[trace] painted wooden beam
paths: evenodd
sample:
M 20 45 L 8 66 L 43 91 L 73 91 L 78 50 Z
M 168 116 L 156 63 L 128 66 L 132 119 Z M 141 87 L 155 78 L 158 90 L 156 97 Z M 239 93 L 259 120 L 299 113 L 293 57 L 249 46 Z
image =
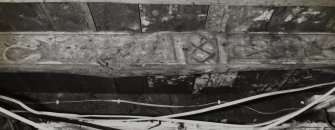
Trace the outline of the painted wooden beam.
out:
M 150 75 L 184 75 L 189 74 L 212 73 L 231 71 L 241 71 L 265 69 L 291 69 L 304 68 L 335 67 L 335 34 L 307 34 L 269 34 L 265 33 L 245 34 L 230 34 L 206 32 L 190 32 L 184 33 L 162 32 L 146 34 L 110 33 L 96 33 L 92 32 L 82 33 L 76 33 L 34 32 L 18 33 L 0 33 L 0 71 L 5 72 L 41 72 L 68 73 L 109 77 L 145 76 Z
M 1 0 L 0 2 L 14 2 L 18 3 L 37 2 L 108 2 L 117 3 L 138 4 L 179 4 L 198 5 L 216 5 L 220 4 L 225 5 L 239 6 L 243 5 L 254 6 L 335 6 L 335 1 L 333 0 Z

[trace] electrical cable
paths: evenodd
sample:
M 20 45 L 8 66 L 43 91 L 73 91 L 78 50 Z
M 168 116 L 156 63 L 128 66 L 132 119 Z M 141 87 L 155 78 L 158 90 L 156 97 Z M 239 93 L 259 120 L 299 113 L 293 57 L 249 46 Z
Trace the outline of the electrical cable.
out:
M 218 102 L 213 102 L 204 104 L 194 105 L 180 106 L 182 105 L 168 105 L 156 104 L 144 103 L 131 101 L 118 99 L 114 100 L 116 99 L 95 99 L 93 100 L 77 100 L 65 101 L 61 101 L 57 100 L 56 102 L 48 102 L 30 103 L 26 103 L 29 104 L 52 104 L 69 103 L 73 103 L 90 102 L 111 102 L 121 104 L 119 103 L 124 103 L 136 105 L 146 106 L 153 107 L 170 108 L 180 108 L 197 107 L 203 107 L 207 106 L 214 105 L 218 104 Z
M 40 112 L 32 109 L 27 106 L 21 102 L 15 99 L 0 95 L 0 99 L 6 100 L 14 103 L 18 104 L 25 109 L 30 112 L 37 115 L 45 115 L 59 117 L 73 119 L 77 119 L 91 117 L 97 117 L 116 118 L 137 118 L 141 120 L 154 120 L 171 121 L 176 120 L 174 121 L 188 122 L 217 125 L 221 126 L 230 127 L 257 127 L 267 125 L 278 121 L 279 119 L 281 120 L 285 117 L 278 118 L 267 122 L 256 124 L 247 125 L 227 124 L 221 123 L 205 122 L 193 121 L 177 119 L 167 119 L 169 118 L 178 117 L 197 114 L 214 110 L 242 103 L 249 101 L 266 97 L 271 96 L 288 93 L 296 92 L 310 89 L 328 85 L 335 84 L 335 82 L 331 82 L 327 83 L 319 84 L 301 88 L 286 90 L 279 91 L 262 94 L 246 98 L 233 101 L 218 105 L 202 109 L 192 111 L 183 113 L 169 115 L 157 117 L 134 116 L 112 115 L 83 115 L 68 113 L 46 112 Z
M 215 110 L 220 109 L 231 106 L 254 100 L 266 97 L 278 95 L 283 94 L 296 92 L 300 91 L 307 90 L 319 87 L 331 85 L 335 84 L 335 81 L 331 82 L 325 83 L 323 83 L 300 88 L 285 90 L 278 91 L 261 94 L 245 98 L 229 102 L 227 102 L 222 104 L 209 107 L 197 110 L 195 110 L 187 112 L 180 113 L 167 115 L 163 116 L 155 117 L 156 118 L 161 118 L 159 119 L 166 118 L 173 118 L 186 116 L 198 114 L 207 112 Z M 133 121 L 141 121 L 136 119 Z
M 335 104 L 334 100 L 335 102 L 335 97 L 330 97 L 328 98 L 329 97 L 326 98 L 320 103 L 313 108 L 316 110 L 322 110 L 334 105 Z
M 205 103 L 207 104 L 191 105 L 186 106 L 170 105 L 153 104 L 137 102 L 125 100 L 120 100 L 120 103 L 126 103 L 136 105 L 146 106 L 153 107 L 170 108 L 181 108 L 194 107 L 198 107 L 211 106 L 219 104 L 218 102 L 227 102 L 226 101 L 222 101 L 218 100 L 219 101 L 217 102 Z M 95 99 L 91 100 L 75 100 L 61 101 L 57 100 L 56 102 L 47 102 L 29 103 L 25 103 L 28 104 L 53 104 L 70 103 L 75 103 L 92 102 L 115 102 L 118 100 L 110 99 Z M 284 111 L 286 111 L 299 109 L 301 108 L 287 108 L 272 112 L 265 112 L 258 110 L 255 109 L 248 106 L 241 106 L 247 109 L 251 110 L 257 113 L 265 115 L 270 115 L 280 113 Z
M 326 83 L 318 84 L 306 87 L 294 89 L 284 90 L 267 93 L 253 96 L 225 103 L 202 109 L 192 111 L 181 113 L 168 115 L 164 116 L 160 116 L 159 118 L 171 118 L 185 116 L 203 113 L 206 112 L 219 109 L 230 106 L 242 103 L 249 101 L 266 97 L 271 96 L 282 94 L 296 92 L 311 89 L 323 86 L 335 84 L 335 82 L 330 82 Z M 75 115 L 71 114 L 68 116 L 74 116 L 79 117 L 77 116 L 84 117 L 89 117 L 100 116 L 98 115 Z M 137 103 L 135 104 L 151 106 L 155 106 L 155 104 L 141 103 Z M 121 100 L 117 99 L 119 100 L 110 100 L 118 103 L 120 103 L 125 100 Z M 157 105 L 160 107 L 164 106 L 165 107 L 174 107 L 170 105 Z M 135 119 L 134 121 L 147 120 L 145 119 Z M 135 102 L 127 101 L 127 103 L 133 103 Z M 3 96 L 0 95 L 0 98 L 4 99 Z M 50 113 L 53 114 L 57 114 L 55 113 Z M 221 100 L 217 101 L 220 102 L 220 101 Z M 48 113 L 46 114 L 51 114 L 49 113 Z M 68 114 L 66 113 L 65 113 L 63 114 Z M 107 117 L 105 116 L 104 116 L 102 117 Z
M 18 115 L 7 110 L 1 107 L 0 108 L 0 112 L 10 117 L 25 123 L 34 127 L 41 130 L 54 130 L 51 128 L 47 128 L 41 125 L 27 119 Z
M 172 122 L 189 123 L 194 124 L 211 125 L 219 126 L 224 127 L 239 127 L 244 128 L 255 127 L 262 126 L 273 123 L 276 120 L 272 120 L 267 122 L 256 124 L 231 124 L 221 123 L 211 122 L 199 121 L 183 119 L 157 119 L 153 117 L 145 116 L 131 116 L 135 118 L 136 117 L 139 119 L 154 120 L 161 121 Z M 101 121 L 105 120 L 117 122 L 123 123 L 124 122 L 128 122 L 131 120 L 124 120 L 106 119 L 101 119 L 83 118 L 77 118 L 77 120 L 82 121 L 92 121 L 97 120 Z M 24 113 L 28 112 L 29 113 L 28 111 L 20 111 L 14 110 L 11 112 L 20 113 Z M 62 118 L 69 119 L 65 117 L 64 117 Z M 58 118 L 60 118 L 59 116 Z
M 333 130 L 335 130 L 335 126 L 334 125 L 330 119 L 329 114 L 327 111 L 327 109 L 323 109 L 325 117 L 326 122 L 329 127 Z
M 219 123 L 211 122 L 197 121 L 181 119 L 155 119 L 158 120 L 172 122 L 188 123 L 195 124 L 209 125 L 213 125 L 223 127 L 237 127 L 244 128 L 257 127 L 266 125 L 270 124 L 274 122 L 279 119 L 271 120 L 267 122 L 256 124 L 248 124 L 244 125 L 232 124 Z M 134 117 L 139 117 L 137 118 L 142 119 L 146 118 L 148 120 L 155 118 L 153 117 L 136 116 L 131 116 Z M 96 119 L 89 119 L 83 118 L 79 118 L 77 119 L 82 121 L 89 120 L 98 120 Z M 125 122 L 125 120 L 110 120 L 112 121 L 116 121 Z M 24 111 L 16 111 L 19 112 L 26 112 Z
M 288 114 L 282 118 L 273 123 L 266 126 L 260 129 L 261 130 L 267 130 L 276 126 L 287 121 L 288 120 L 289 120 L 295 117 L 300 114 L 316 105 L 324 100 L 328 96 L 334 92 L 335 92 L 335 87 L 333 87 L 333 88 L 319 98 L 309 104 L 301 109 L 294 112 L 290 114 Z
M 243 106 L 243 107 L 253 111 L 260 114 L 267 115 L 271 115 L 283 112 L 285 111 L 294 110 L 301 109 L 299 108 L 287 108 L 272 112 L 265 112 L 257 110 L 248 106 Z
M 156 120 L 172 122 L 189 123 L 194 124 L 211 125 L 223 127 L 235 127 L 244 128 L 257 127 L 267 125 L 272 123 L 279 119 L 280 118 L 272 120 L 263 123 L 255 124 L 248 124 L 244 125 L 232 124 L 218 123 L 212 122 L 196 121 L 192 120 L 178 119 L 154 119 Z M 154 117 L 136 116 L 131 116 L 134 117 L 138 117 L 140 119 L 145 119 L 149 120 L 154 118 Z M 96 119 L 78 118 L 76 119 L 82 121 L 93 120 L 98 120 Z M 128 121 L 126 120 L 109 120 L 112 121 L 116 122 L 118 121 L 122 123 L 123 122 Z M 18 112 L 27 112 L 25 111 L 15 111 Z M 102 119 L 97 119 L 100 120 Z M 103 118 L 102 120 L 104 120 Z
M 14 103 L 18 104 L 20 106 L 26 110 L 34 114 L 39 115 L 45 115 L 49 116 L 60 117 L 64 118 L 65 117 L 69 119 L 76 119 L 81 118 L 94 117 L 111 118 L 144 118 L 146 117 L 137 116 L 119 115 L 84 115 L 69 113 L 65 113 L 51 112 L 37 111 L 29 107 L 20 101 L 17 100 L 12 98 L 1 95 L 0 94 L 0 99 L 1 99 Z

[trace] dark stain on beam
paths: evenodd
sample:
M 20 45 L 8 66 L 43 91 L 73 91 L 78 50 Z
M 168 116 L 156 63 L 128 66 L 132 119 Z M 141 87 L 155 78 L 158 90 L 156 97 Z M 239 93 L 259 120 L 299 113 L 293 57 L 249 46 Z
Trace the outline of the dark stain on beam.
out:
M 139 12 L 138 5 L 134 4 L 125 4 L 105 3 L 89 3 L 90 8 L 98 31 L 125 31 L 136 32 L 140 32 L 140 27 Z
M 52 25 L 49 22 L 45 14 L 41 8 L 41 4 L 37 3 L 22 3 L 18 4 L 8 3 L 1 3 L 0 6 L 2 13 L 3 17 L 9 22 L 8 24 L 12 25 L 14 31 L 53 31 Z M 1 25 L 4 26 L 8 26 L 6 25 Z
M 142 28 L 142 32 L 146 32 L 167 31 L 190 31 L 203 30 L 205 26 L 206 17 L 207 17 L 208 6 L 188 5 L 140 5 L 141 20 Z

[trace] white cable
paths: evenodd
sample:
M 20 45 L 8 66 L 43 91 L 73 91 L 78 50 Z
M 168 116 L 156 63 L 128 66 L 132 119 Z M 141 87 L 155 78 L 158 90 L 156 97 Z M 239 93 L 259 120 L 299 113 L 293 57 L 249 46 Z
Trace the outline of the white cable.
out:
M 65 101 L 61 101 L 57 100 L 56 102 L 48 102 L 30 103 L 26 103 L 29 104 L 57 104 L 57 102 L 60 103 L 73 103 L 90 102 L 111 102 L 120 104 L 121 103 L 125 103 L 137 105 L 146 106 L 154 107 L 169 108 L 179 108 L 196 107 L 201 107 L 213 105 L 219 104 L 217 102 L 213 102 L 204 104 L 194 105 L 183 105 L 185 106 L 177 105 L 168 105 L 156 104 L 144 103 L 131 101 L 118 99 L 117 100 L 113 99 L 93 99 L 91 100 L 77 100 Z
M 228 127 L 241 128 L 245 128 L 256 127 L 263 126 L 269 124 L 270 124 L 276 121 L 277 120 L 272 120 L 267 122 L 256 124 L 248 124 L 244 125 L 234 124 L 218 123 L 214 122 L 198 121 L 193 120 L 179 119 L 166 119 L 162 118 L 164 119 L 154 119 L 156 120 L 170 122 L 188 123 L 194 124 L 211 125 L 223 127 Z M 83 121 L 106 120 L 117 122 L 127 122 L 127 120 L 109 119 L 97 119 L 83 118 L 77 117 L 79 118 L 73 118 L 79 121 Z M 140 119 L 153 120 L 154 118 L 155 117 L 143 116 L 131 116 L 131 117 Z M 11 112 L 20 113 L 24 113 L 29 111 L 20 111 L 22 110 L 16 111 L 18 110 L 14 110 Z M 65 118 L 67 117 L 62 117 Z
M 167 105 L 153 104 L 145 103 L 135 102 L 131 101 L 121 100 L 121 103 L 126 103 L 138 105 L 145 106 L 157 107 L 168 108 L 179 108 L 194 107 L 202 107 L 206 106 L 213 105 L 217 104 L 217 102 L 214 102 L 205 104 L 195 105 L 183 106 Z
M 51 128 L 47 128 L 41 125 L 27 119 L 18 115 L 7 110 L 1 107 L 0 108 L 0 112 L 15 119 L 25 123 L 34 127 L 40 130 L 51 130 Z
M 147 106 L 154 107 L 171 108 L 178 108 L 195 107 L 201 107 L 213 105 L 224 103 L 227 101 L 223 101 L 219 100 L 217 102 L 213 102 L 204 104 L 194 105 L 183 106 L 173 105 L 169 105 L 153 104 L 137 102 L 125 100 L 120 100 L 121 103 L 126 103 L 136 105 Z M 61 101 L 57 100 L 56 102 L 47 102 L 29 103 L 25 103 L 28 104 L 52 104 L 69 103 L 74 103 L 91 102 L 114 102 L 117 100 L 111 99 L 94 99 L 90 100 L 73 100 Z M 285 111 L 294 110 L 301 109 L 299 108 L 287 108 L 272 112 L 264 112 L 253 108 L 248 106 L 241 106 L 243 107 L 250 110 L 260 114 L 266 115 L 270 115 L 279 113 Z
M 187 116 L 192 115 L 203 113 L 219 109 L 231 106 L 254 100 L 266 97 L 277 95 L 288 93 L 296 92 L 306 90 L 315 88 L 328 85 L 332 85 L 335 84 L 335 81 L 332 82 L 319 84 L 318 84 L 306 87 L 293 89 L 277 91 L 273 92 L 266 93 L 249 97 L 233 101 L 224 103 L 222 104 L 209 107 L 197 110 L 186 112 L 174 114 L 157 117 L 155 118 L 161 118 L 159 119 L 166 118 L 171 118 Z M 138 121 L 140 120 L 136 120 L 134 121 Z
M 17 104 L 27 110 L 27 111 L 37 115 L 46 115 L 55 117 L 59 117 L 63 118 L 79 120 L 88 120 L 90 119 L 85 119 L 85 117 L 100 117 L 119 118 L 135 118 L 143 120 L 157 120 L 174 122 L 178 122 L 191 123 L 195 124 L 197 123 L 211 125 L 215 125 L 225 127 L 254 127 L 263 126 L 274 122 L 276 120 L 269 121 L 264 123 L 248 125 L 229 124 L 221 123 L 208 122 L 196 121 L 189 120 L 175 119 L 171 119 L 161 118 L 161 119 L 154 117 L 140 116 L 136 116 L 116 115 L 82 115 L 65 113 L 49 112 L 42 112 L 34 110 L 22 103 L 22 102 L 12 98 L 0 95 L 0 98 Z M 117 120 L 120 121 L 129 121 L 127 120 Z M 92 119 L 95 120 L 97 119 Z
M 328 83 L 323 83 L 301 88 L 286 90 L 272 92 L 253 96 L 229 102 L 222 103 L 219 99 L 217 103 L 220 105 L 218 105 L 202 109 L 181 113 L 168 115 L 159 117 L 161 119 L 164 118 L 168 118 L 179 117 L 184 116 L 197 114 L 206 112 L 219 109 L 230 106 L 238 104 L 257 99 L 266 97 L 271 96 L 288 93 L 296 92 L 315 88 L 323 86 L 335 84 L 335 82 L 330 82 Z M 142 103 L 129 101 L 123 100 L 117 99 L 119 100 L 82 100 L 85 101 L 107 101 L 121 103 L 128 103 L 133 104 L 146 106 L 161 107 L 173 108 L 186 107 L 197 107 L 209 105 L 214 104 L 214 103 L 215 102 L 206 104 L 189 106 L 182 106 L 162 105 L 156 104 Z M 68 116 L 72 116 L 79 117 L 77 116 L 84 117 L 92 117 L 97 116 L 95 117 L 100 117 L 103 115 L 72 115 L 74 114 Z M 132 121 L 137 121 L 146 120 L 148 119 L 135 119 Z M 83 102 L 81 101 L 67 101 L 69 102 Z M 66 113 L 59 113 L 62 114 L 68 114 Z M 102 116 L 105 117 L 111 117 L 109 116 Z M 158 117 L 155 117 L 155 119 L 157 118 L 158 120 Z M 48 103 L 52 103 L 50 102 L 45 102 Z M 0 98 L 2 98 L 1 94 Z M 50 111 L 49 113 L 46 114 L 50 114 Z M 66 101 L 62 101 L 65 102 L 67 102 Z
M 140 116 L 136 116 L 120 115 L 84 115 L 68 113 L 64 113 L 50 112 L 37 111 L 29 107 L 20 101 L 17 100 L 12 98 L 1 95 L 0 94 L 0 99 L 1 99 L 15 103 L 19 105 L 26 110 L 34 114 L 39 115 L 44 115 L 58 117 L 72 119 L 84 118 L 91 117 L 97 117 L 114 118 L 137 118 Z
M 265 112 L 257 110 L 248 106 L 242 106 L 257 113 L 265 115 L 270 115 L 280 113 L 284 111 L 292 110 L 296 110 L 301 108 L 287 108 L 272 112 Z
M 267 130 L 274 127 L 291 119 L 298 115 L 311 108 L 322 101 L 328 96 L 335 92 L 335 87 L 333 88 L 322 96 L 306 106 L 301 109 L 297 111 L 287 115 L 283 118 L 271 124 L 260 129 L 261 130 Z
M 190 115 L 197 114 L 214 110 L 221 109 L 221 108 L 230 106 L 238 104 L 257 99 L 281 94 L 288 93 L 296 92 L 306 90 L 323 86 L 328 85 L 335 84 L 335 82 L 328 82 L 330 83 L 326 83 L 314 85 L 302 88 L 292 89 L 273 92 L 262 94 L 246 98 L 233 101 L 218 105 L 198 110 L 182 113 L 169 115 L 165 116 L 155 117 L 139 117 L 140 120 L 168 120 L 167 118 L 179 117 L 184 116 Z M 113 115 L 83 115 L 67 113 L 46 112 L 40 112 L 32 109 L 27 106 L 21 102 L 15 99 L 0 95 L 0 98 L 11 102 L 19 104 L 22 107 L 28 111 L 34 114 L 41 115 L 45 115 L 64 118 L 73 119 L 83 118 L 88 117 L 103 117 L 122 118 L 131 118 L 135 117 L 137 118 L 139 116 L 133 116 Z M 222 125 L 228 126 L 230 127 L 234 126 L 239 127 L 243 126 L 244 127 L 253 127 L 266 125 L 274 122 L 282 118 L 277 119 L 262 123 L 253 125 L 241 125 L 229 124 L 225 124 L 219 123 Z

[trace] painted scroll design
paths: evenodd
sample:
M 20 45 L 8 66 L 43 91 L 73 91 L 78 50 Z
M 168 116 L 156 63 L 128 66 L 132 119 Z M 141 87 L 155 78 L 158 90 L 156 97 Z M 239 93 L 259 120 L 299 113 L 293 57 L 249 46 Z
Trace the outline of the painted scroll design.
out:
M 335 43 L 330 39 L 335 39 L 332 36 L 319 38 L 321 36 L 315 36 L 315 38 L 307 38 L 293 35 L 291 36 L 265 36 L 259 35 L 261 36 L 248 36 L 248 38 L 236 37 L 230 41 L 231 46 L 230 47 L 232 51 L 230 55 L 233 59 L 256 60 L 261 62 L 272 61 L 280 62 L 287 61 L 302 63 L 308 61 L 306 62 L 311 62 L 321 60 L 335 60 Z
M 153 43 L 149 41 L 146 43 L 139 43 L 137 42 L 138 38 L 137 40 L 133 40 L 129 42 L 122 46 L 114 47 L 117 49 L 107 52 L 102 53 L 100 56 L 97 60 L 97 63 L 106 68 L 108 68 L 114 70 L 122 70 L 128 66 L 135 63 L 141 63 L 141 61 L 147 57 L 154 56 L 156 50 L 158 45 L 157 39 Z
M 43 52 L 46 51 L 42 49 L 47 49 L 44 44 L 50 44 L 48 43 L 38 39 L 36 39 L 30 44 L 23 44 L 19 42 L 16 44 L 11 45 L 5 48 L 3 52 L 2 56 L 5 62 L 12 63 L 33 63 L 38 62 L 42 60 L 44 56 Z

